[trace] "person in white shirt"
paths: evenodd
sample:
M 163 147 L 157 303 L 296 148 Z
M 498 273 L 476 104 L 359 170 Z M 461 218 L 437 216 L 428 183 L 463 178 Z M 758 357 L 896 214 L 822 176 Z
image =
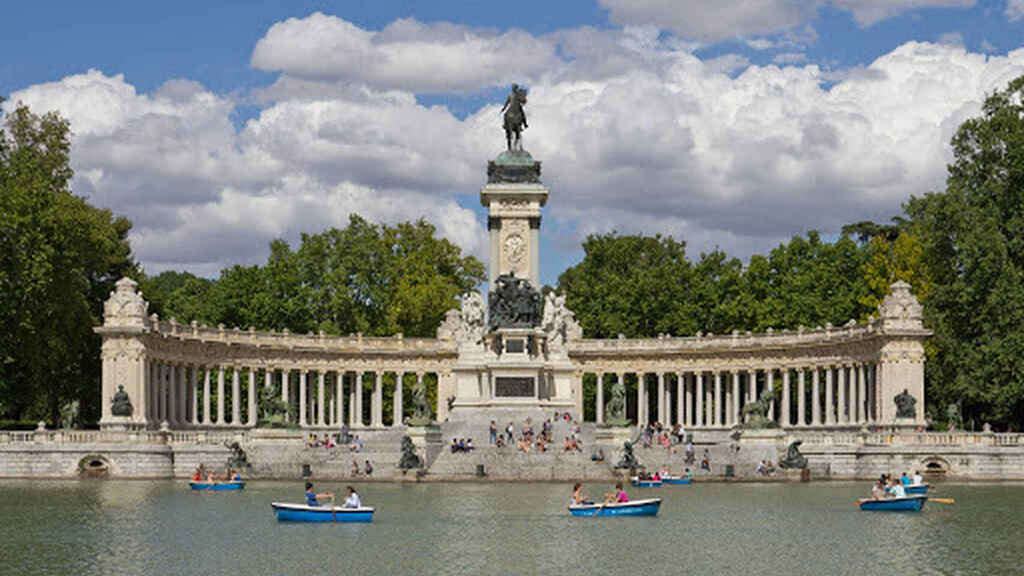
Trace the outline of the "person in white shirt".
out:
M 920 473 L 920 472 L 915 470 L 915 471 L 912 478 L 912 485 L 918 486 L 922 484 L 923 484 L 923 478 Z
M 342 506 L 344 508 L 362 508 L 361 502 L 359 496 L 351 485 L 346 488 L 346 498 Z

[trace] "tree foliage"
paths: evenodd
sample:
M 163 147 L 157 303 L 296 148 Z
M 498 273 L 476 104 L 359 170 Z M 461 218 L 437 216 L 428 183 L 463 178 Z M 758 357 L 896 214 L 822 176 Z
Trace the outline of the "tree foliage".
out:
M 272 241 L 267 262 L 262 266 L 235 266 L 224 270 L 216 281 L 199 279 L 186 273 L 165 272 L 143 284 L 151 291 L 146 294 L 163 309 L 162 313 L 184 322 L 195 320 L 210 324 L 280 330 L 302 333 L 322 331 L 328 334 L 347 334 L 432 336 L 447 310 L 456 305 L 456 297 L 476 287 L 484 278 L 484 266 L 472 256 L 463 256 L 459 248 L 447 240 L 435 237 L 436 229 L 424 220 L 392 226 L 373 224 L 354 214 L 345 228 L 333 228 L 318 234 L 304 234 L 297 251 L 282 240 Z
M 94 421 L 99 411 L 100 339 L 91 330 L 102 319 L 102 305 L 119 276 L 136 273 L 127 237 L 131 222 L 94 207 L 71 193 L 70 132 L 68 123 L 55 113 L 37 116 L 21 104 L 3 118 L 3 128 L 0 132 L 0 327 L 0 417 L 57 420 L 62 403 L 79 399 L 83 419 Z
M 763 330 L 835 324 L 867 316 L 877 308 L 867 297 L 871 288 L 862 273 L 870 251 L 845 235 L 833 243 L 823 242 L 817 232 L 811 230 L 806 238 L 798 236 L 772 250 L 767 256 L 753 255 L 748 266 L 718 250 L 702 254 L 693 265 L 686 259 L 685 244 L 670 237 L 621 236 L 614 233 L 589 237 L 584 243 L 584 260 L 561 275 L 559 285 L 588 337 L 653 336 L 661 333 L 692 335 L 699 331 L 722 334 L 737 330 Z
M 930 282 L 923 299 L 928 326 L 934 331 L 927 366 L 929 399 L 941 407 L 959 402 L 965 420 L 1024 423 L 1024 104 L 1024 75 L 1012 81 L 1005 90 L 995 92 L 985 99 L 981 115 L 963 122 L 951 141 L 955 160 L 949 165 L 946 191 L 912 198 L 905 208 L 914 225 L 921 247 L 920 260 Z

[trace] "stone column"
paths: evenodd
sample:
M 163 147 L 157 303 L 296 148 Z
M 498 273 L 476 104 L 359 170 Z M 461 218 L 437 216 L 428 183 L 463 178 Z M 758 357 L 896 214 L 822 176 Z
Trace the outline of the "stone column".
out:
M 176 395 L 175 384 L 177 376 L 177 365 L 169 362 L 166 367 L 166 374 L 167 378 L 165 386 L 165 401 L 166 405 L 165 416 L 163 420 L 167 421 L 169 425 L 173 426 L 175 422 L 176 412 L 175 399 Z
M 825 417 L 827 425 L 834 425 L 836 422 L 836 413 L 834 405 L 833 374 L 833 366 L 827 366 L 825 373 L 825 382 L 826 410 Z
M 203 386 L 203 404 L 202 425 L 209 425 L 212 423 L 211 414 L 211 377 L 210 368 L 208 365 L 203 368 L 204 375 Z
M 677 413 L 676 423 L 686 427 L 687 423 L 686 417 L 687 412 L 685 392 L 686 384 L 684 378 L 684 374 L 681 372 L 676 372 L 676 379 L 675 397 L 676 401 Z
M 167 364 L 167 374 L 166 399 L 167 407 L 165 420 L 173 427 L 176 423 L 177 415 L 177 406 L 175 401 L 177 394 L 176 386 L 178 365 L 174 363 Z
M 256 425 L 257 419 L 257 399 L 256 395 L 257 383 L 257 370 L 253 367 L 249 367 L 248 394 L 248 405 L 246 426 L 252 427 Z
M 373 391 L 373 395 L 371 400 L 372 408 L 372 426 L 377 428 L 382 427 L 382 380 L 383 372 L 378 370 L 375 375 L 375 379 Z
M 364 373 L 360 371 L 355 372 L 354 384 L 355 400 L 356 422 L 356 427 L 361 427 L 364 425 L 363 414 L 363 398 L 364 394 L 363 383 Z
M 806 367 L 800 367 L 798 371 L 798 383 L 797 422 L 798 427 L 806 425 Z
M 818 426 L 822 424 L 820 407 L 821 403 L 820 386 L 820 367 L 814 366 L 812 374 L 812 425 Z
M 299 426 L 305 428 L 307 425 L 307 417 L 309 408 L 307 398 L 307 377 L 308 371 L 305 369 L 301 369 L 299 375 Z
M 748 370 L 748 401 L 752 403 L 757 401 L 757 370 Z
M 666 401 L 664 371 L 659 371 L 657 375 L 658 387 L 658 409 L 657 413 L 659 422 L 664 426 L 667 425 L 666 413 L 670 414 L 670 411 L 666 412 L 665 407 Z
M 604 372 L 597 372 L 596 394 L 595 418 L 596 423 L 600 424 L 604 422 L 604 390 L 603 386 Z
M 334 419 L 334 425 L 341 427 L 341 423 L 345 421 L 345 383 L 344 372 L 337 370 L 334 374 L 334 399 L 335 409 L 339 413 Z
M 241 399 L 240 376 L 240 370 L 236 365 L 232 371 L 232 421 L 231 423 L 234 427 L 240 425 L 241 416 L 240 413 Z
M 729 425 L 732 426 L 740 422 L 739 411 L 741 397 L 740 396 L 740 372 L 736 370 L 732 370 L 730 373 L 732 381 L 732 396 L 730 404 L 730 420 Z
M 645 425 L 648 420 L 648 405 L 647 401 L 648 397 L 646 393 L 645 379 L 646 373 L 641 372 L 637 374 L 637 391 L 638 398 L 637 407 L 637 424 L 641 426 Z
M 225 422 L 225 372 L 223 366 L 217 366 L 217 406 L 216 425 L 223 425 Z
M 350 378 L 348 402 L 348 419 L 350 428 L 355 427 L 358 421 L 356 413 L 355 396 L 356 398 L 354 378 Z M 345 375 L 349 374 L 346 370 Z
M 402 424 L 403 406 L 403 381 L 405 373 L 400 371 L 396 376 L 393 403 L 393 426 L 398 426 Z
M 325 380 L 325 372 L 322 370 L 318 370 L 317 405 L 317 410 L 316 417 L 318 426 L 325 426 L 325 401 L 326 397 Z
M 789 367 L 784 367 L 782 370 L 783 382 L 781 402 L 781 413 L 782 419 L 781 426 L 788 427 L 792 425 L 792 422 L 790 412 L 791 405 L 790 382 L 791 375 Z
M 167 365 L 163 363 L 159 363 L 157 371 L 158 376 L 157 385 L 155 388 L 157 396 L 155 404 L 157 409 L 156 418 L 158 425 L 166 419 L 166 397 L 165 390 Z
M 704 405 L 703 401 L 704 393 L 704 374 L 701 370 L 696 373 L 695 388 L 694 392 L 696 405 L 693 415 L 693 427 L 704 427 Z M 708 418 L 709 425 L 712 422 L 713 418 Z M 707 407 L 710 409 L 710 405 Z
M 191 378 L 192 399 L 191 422 L 192 426 L 198 426 L 199 422 L 199 408 L 200 404 L 199 395 L 199 390 L 200 386 L 199 379 L 199 365 L 192 365 Z
M 712 416 L 711 421 L 711 425 L 717 427 L 723 425 L 722 396 L 722 390 L 721 373 L 717 368 L 714 372 L 714 389 L 713 402 L 711 402 Z
M 188 366 L 184 364 L 179 365 L 178 396 L 177 400 L 179 405 L 177 422 L 179 426 L 183 427 L 188 424 Z
M 846 407 L 846 365 L 838 365 L 837 368 L 838 406 L 838 424 L 845 424 L 849 422 L 848 417 L 848 413 Z
M 858 409 L 859 415 L 858 422 L 862 424 L 866 423 L 867 419 L 867 411 L 868 407 L 866 391 L 866 384 L 864 364 L 860 363 L 855 368 L 857 373 L 858 389 Z
M 774 422 L 776 417 L 775 412 L 774 387 L 774 368 L 769 368 L 766 372 L 766 389 L 770 391 L 772 395 L 768 410 L 768 419 Z

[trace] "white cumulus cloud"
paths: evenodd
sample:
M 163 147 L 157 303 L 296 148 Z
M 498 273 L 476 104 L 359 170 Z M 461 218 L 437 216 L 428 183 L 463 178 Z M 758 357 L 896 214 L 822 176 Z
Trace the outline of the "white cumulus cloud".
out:
M 291 77 L 356 81 L 381 88 L 433 93 L 473 92 L 488 86 L 508 84 L 516 80 L 533 79 L 556 61 L 552 43 L 517 30 L 502 32 L 473 29 L 450 23 L 425 24 L 412 19 L 397 20 L 380 31 L 367 30 L 338 17 L 315 13 L 305 18 L 293 18 L 274 24 L 258 42 L 251 58 L 252 65 L 259 69 L 282 72 Z
M 652 24 L 665 29 L 673 30 L 685 37 L 710 42 L 759 35 L 771 35 L 791 30 L 814 18 L 819 8 L 827 4 L 850 13 L 861 26 L 869 26 L 882 20 L 916 9 L 931 7 L 960 8 L 973 6 L 975 0 L 698 0 L 598 0 L 606 8 L 613 22 L 626 25 L 639 25 Z M 757 39 L 752 46 L 757 49 L 765 45 L 766 39 Z
M 559 31 L 535 41 L 549 43 L 560 57 L 529 84 L 527 147 L 543 164 L 543 179 L 551 189 L 546 222 L 560 222 L 577 234 L 611 230 L 674 234 L 698 250 L 717 246 L 742 256 L 770 249 L 778 241 L 813 228 L 829 233 L 861 219 L 888 220 L 910 195 L 942 188 L 950 155 L 948 143 L 958 124 L 979 112 L 984 96 L 1024 73 L 1024 49 L 998 56 L 970 53 L 963 46 L 910 42 L 864 66 L 839 75 L 811 65 L 753 66 L 737 55 L 702 61 L 689 45 L 660 35 L 656 28 L 641 27 L 618 31 L 587 28 Z M 209 274 L 228 264 L 263 261 L 268 240 L 343 224 L 351 212 L 385 223 L 424 217 L 464 249 L 485 257 L 486 232 L 474 213 L 455 202 L 484 184 L 486 162 L 504 147 L 498 100 L 460 119 L 443 107 L 422 105 L 411 90 L 379 85 L 375 77 L 311 77 L 290 69 L 256 96 L 260 112 L 238 130 L 231 122 L 233 102 L 187 80 L 172 80 L 150 94 L 139 93 L 126 78 L 93 71 L 15 92 L 5 108 L 21 99 L 39 112 L 58 109 L 73 123 L 75 191 L 134 220 L 133 244 L 147 269 L 186 268 Z M 488 73 L 466 70 L 462 77 L 488 77 Z M 292 51 L 283 35 L 277 49 Z M 380 59 L 371 41 L 369 60 Z
M 1006 15 L 1009 20 L 1014 21 L 1024 18 L 1024 0 L 1007 0 L 1005 12 Z

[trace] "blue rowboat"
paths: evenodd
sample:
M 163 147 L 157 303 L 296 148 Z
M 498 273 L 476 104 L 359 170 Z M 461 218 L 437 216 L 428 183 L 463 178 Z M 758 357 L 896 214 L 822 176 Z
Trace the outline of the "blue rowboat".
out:
M 692 478 L 679 477 L 673 476 L 666 476 L 662 478 L 662 483 L 669 485 L 687 485 L 691 484 Z
M 659 487 L 663 484 L 661 480 L 642 480 L 637 477 L 632 477 L 631 480 L 632 485 L 636 487 L 643 488 Z
M 914 495 L 901 498 L 865 499 L 858 500 L 859 506 L 861 510 L 872 511 L 919 511 L 923 508 L 928 497 L 923 495 Z
M 346 508 L 338 506 L 309 506 L 302 504 L 295 504 L 272 502 L 272 506 L 279 522 L 309 522 L 332 523 L 351 523 L 355 522 L 368 523 L 372 521 L 374 511 L 373 507 Z
M 929 486 L 926 482 L 918 485 L 910 485 L 904 486 L 905 494 L 918 494 L 923 495 L 927 493 Z
M 573 516 L 593 517 L 598 516 L 653 516 L 657 515 L 661 502 L 661 498 L 653 498 L 620 503 L 570 505 L 569 510 Z
M 244 481 L 225 482 L 216 482 L 212 483 L 206 482 L 199 482 L 191 481 L 190 484 L 191 489 L 195 491 L 235 491 L 244 489 L 245 483 Z

